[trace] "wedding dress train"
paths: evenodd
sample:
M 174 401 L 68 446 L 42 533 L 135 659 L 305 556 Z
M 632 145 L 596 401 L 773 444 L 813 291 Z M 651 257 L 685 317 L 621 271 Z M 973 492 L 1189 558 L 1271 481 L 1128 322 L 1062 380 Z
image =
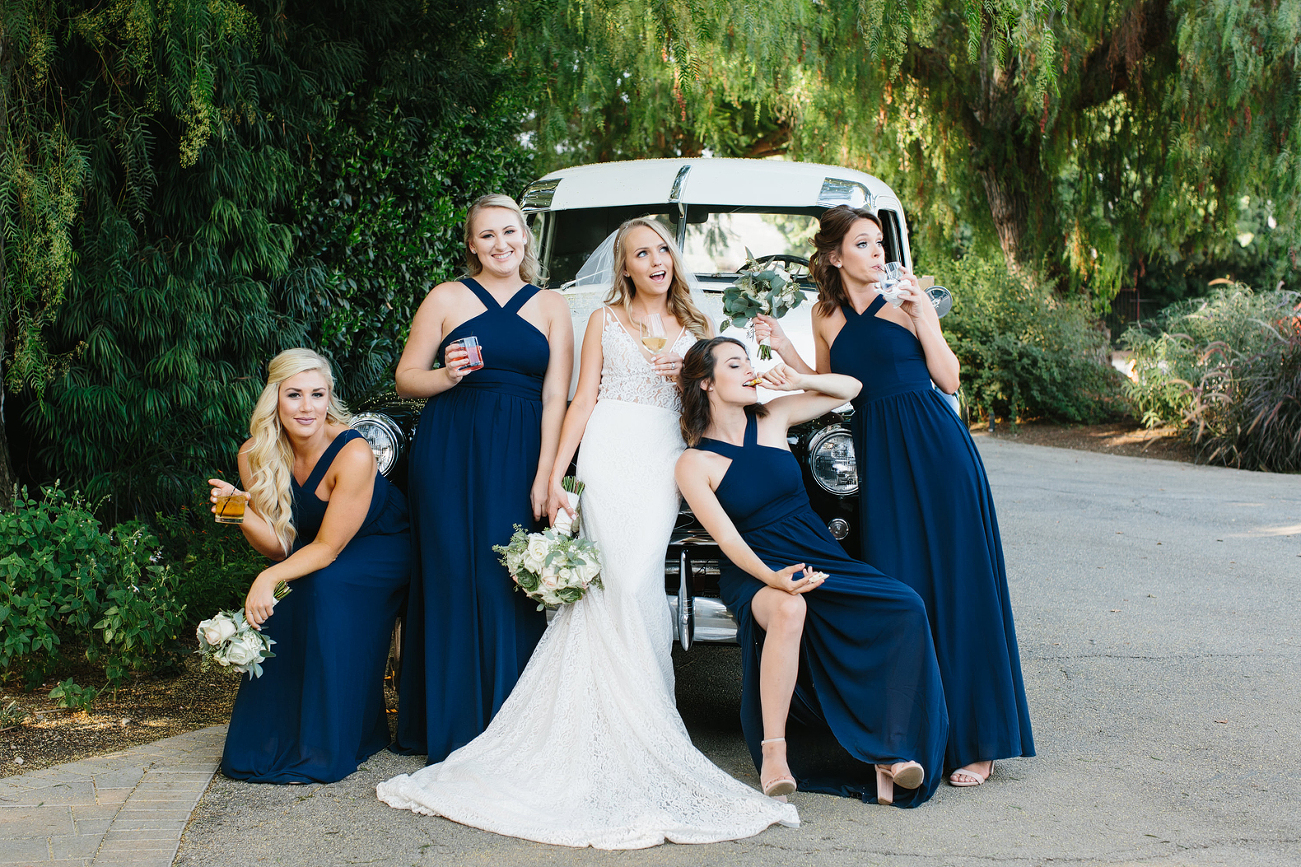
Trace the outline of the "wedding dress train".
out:
M 577 471 L 586 488 L 582 496 L 581 532 L 601 548 L 604 590 L 593 588 L 581 601 L 560 608 L 507 701 L 483 734 L 436 764 L 378 785 L 379 798 L 393 807 L 446 818 L 497 833 L 551 844 L 606 849 L 640 849 L 665 842 L 704 843 L 750 837 L 774 823 L 798 827 L 797 811 L 732 778 L 695 749 L 675 707 L 671 655 L 672 621 L 663 586 L 664 554 L 679 504 L 672 468 L 682 448 L 675 393 L 666 381 L 653 375 L 630 336 L 608 315 L 603 333 L 604 366 L 600 397 L 586 428 Z M 683 352 L 693 338 L 685 334 L 673 348 Z

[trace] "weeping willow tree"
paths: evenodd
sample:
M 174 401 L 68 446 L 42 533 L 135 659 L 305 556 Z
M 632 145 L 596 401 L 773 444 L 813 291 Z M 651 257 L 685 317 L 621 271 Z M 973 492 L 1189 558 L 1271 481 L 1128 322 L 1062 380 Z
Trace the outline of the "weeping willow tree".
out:
M 333 359 L 349 398 L 390 377 L 403 332 L 426 287 L 455 268 L 457 227 L 467 202 L 484 192 L 517 191 L 528 163 L 514 143 L 515 95 L 503 73 L 491 16 L 469 0 L 327 0 L 299 8 L 278 0 L 111 0 L 4 0 L 1 40 L 0 215 L 3 242 L 5 414 L 15 438 L 0 460 L 11 479 L 10 451 L 22 478 L 80 487 L 114 519 L 189 504 L 212 472 L 229 473 L 271 355 L 290 346 L 315 345 Z
M 519 0 L 507 25 L 518 61 L 541 78 L 535 118 L 540 154 L 553 163 L 668 155 L 754 156 L 775 153 L 863 168 L 891 183 L 916 210 L 927 246 L 939 250 L 969 229 L 976 244 L 1002 253 L 1014 268 L 1059 274 L 1105 298 L 1147 262 L 1231 244 L 1245 196 L 1268 204 L 1289 245 L 1297 241 L 1301 143 L 1301 14 L 1296 3 L 1263 0 L 1087 0 L 1071 3 L 1036 0 L 969 0 L 948 4 L 903 0 L 771 0 L 757 5 L 718 0 Z
M 24 405 L 51 448 L 67 447 L 74 473 L 93 457 L 105 468 L 126 460 L 149 460 L 159 444 L 147 430 L 169 416 L 162 393 L 176 386 L 162 381 L 178 372 L 198 373 L 194 358 L 149 340 L 163 318 L 185 307 L 161 298 L 159 258 L 196 258 L 165 207 L 155 212 L 160 173 L 193 167 L 223 125 L 215 74 L 249 37 L 252 21 L 240 6 L 230 2 L 116 3 L 100 6 L 44 0 L 4 0 L 0 37 L 0 211 L 3 353 L 6 422 L 13 427 L 16 403 Z M 133 432 L 96 446 L 86 433 L 113 427 L 131 415 Z M 128 363 L 117 338 L 155 349 Z M 14 472 L 7 447 L 0 454 L 5 496 L 11 491 Z M 115 387 L 103 388 L 86 368 L 113 368 Z M 60 418 L 55 410 L 78 385 L 82 388 L 68 409 L 73 418 Z M 114 316 L 77 307 L 86 298 L 109 306 Z M 232 374 L 219 364 L 215 372 L 218 386 Z M 167 168 L 156 164 L 155 152 L 166 152 Z M 199 276 L 190 272 L 179 279 L 190 287 Z M 25 440 L 19 449 L 27 460 L 33 451 Z M 152 281 L 155 297 L 140 292 Z

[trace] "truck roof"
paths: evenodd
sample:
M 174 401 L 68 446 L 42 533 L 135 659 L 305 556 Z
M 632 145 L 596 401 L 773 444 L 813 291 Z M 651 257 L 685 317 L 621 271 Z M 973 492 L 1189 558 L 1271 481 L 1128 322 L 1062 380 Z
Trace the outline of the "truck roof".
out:
M 623 161 L 580 166 L 554 171 L 529 185 L 521 201 L 525 212 L 664 203 L 724 205 L 742 208 L 825 208 L 843 204 L 877 210 L 882 207 L 900 208 L 896 194 L 882 181 L 865 173 L 841 167 L 771 159 L 683 158 Z

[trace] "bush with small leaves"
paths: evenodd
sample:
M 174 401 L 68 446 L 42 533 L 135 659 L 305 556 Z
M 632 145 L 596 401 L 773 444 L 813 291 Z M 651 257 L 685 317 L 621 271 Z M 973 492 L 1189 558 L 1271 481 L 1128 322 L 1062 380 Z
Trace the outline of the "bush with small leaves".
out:
M 56 703 L 57 707 L 75 710 L 88 711 L 98 696 L 99 691 L 90 687 L 83 687 L 75 683 L 71 677 L 53 687 L 49 694 L 49 698 Z
M 11 700 L 7 704 L 0 708 L 0 731 L 4 731 L 19 726 L 23 724 L 30 713 L 24 708 L 20 706 L 16 700 Z
M 1178 426 L 1197 447 L 1200 460 L 1238 468 L 1280 472 L 1301 472 L 1301 292 L 1282 290 L 1256 293 L 1242 283 L 1218 288 L 1207 297 L 1171 304 L 1147 328 L 1132 327 L 1123 337 L 1133 351 L 1135 380 L 1126 387 L 1147 425 L 1169 424 Z
M 109 682 L 120 683 L 130 674 L 151 671 L 176 658 L 185 617 L 173 572 L 157 562 L 159 542 L 142 527 L 135 524 L 104 533 L 85 499 L 54 487 L 42 489 L 40 497 L 29 496 L 26 487 L 16 491 L 12 511 L 0 513 L 0 680 L 18 678 L 31 688 L 68 665 L 67 648 L 81 649 L 89 660 L 104 667 Z
M 938 277 L 954 294 L 952 313 L 942 321 L 949 343 L 960 362 L 963 387 L 969 405 L 986 417 L 1003 417 L 1014 423 L 1019 419 L 1040 418 L 1092 424 L 1123 414 L 1126 408 L 1121 395 L 1122 376 L 1108 362 L 1107 343 L 1083 299 L 1062 299 L 1048 285 L 1009 271 L 1005 263 L 969 256 L 937 270 Z

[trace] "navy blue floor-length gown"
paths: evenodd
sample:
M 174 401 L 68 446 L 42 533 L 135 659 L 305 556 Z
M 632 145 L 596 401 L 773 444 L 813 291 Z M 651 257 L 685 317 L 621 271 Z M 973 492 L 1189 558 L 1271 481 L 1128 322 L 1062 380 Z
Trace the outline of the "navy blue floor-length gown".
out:
M 932 385 L 920 342 L 907 328 L 876 315 L 886 301 L 879 295 L 862 314 L 844 304 L 846 323 L 830 348 L 831 371 L 857 378 L 864 386 L 855 401 L 852 427 L 860 479 L 862 559 L 913 587 L 925 602 L 943 678 L 950 723 L 946 770 L 951 771 L 977 761 L 1035 754 L 1004 563 L 993 500 L 982 461 L 965 426 Z
M 443 359 L 447 343 L 468 336 L 478 337 L 485 367 L 468 373 L 457 385 L 429 399 L 423 411 L 411 449 L 409 487 L 416 559 L 405 627 L 396 751 L 425 756 L 432 765 L 480 734 L 506 700 L 545 629 L 545 615 L 515 587 L 493 546 L 507 543 L 516 524 L 528 529 L 533 523 L 530 492 L 538 467 L 541 442 L 542 387 L 551 352 L 547 338 L 517 312 L 540 289 L 526 284 L 503 307 L 472 278 L 462 279 L 488 309 L 448 332 L 437 354 Z
M 277 603 L 262 631 L 276 642 L 259 678 L 243 678 L 234 704 L 222 760 L 222 772 L 230 777 L 260 783 L 331 783 L 352 774 L 361 762 L 390 743 L 383 693 L 383 680 L 394 622 L 407 590 L 411 568 L 411 552 L 406 499 L 377 472 L 367 516 L 360 529 L 331 565 L 290 582 L 291 593 Z M 361 435 L 349 429 L 335 436 L 302 486 L 292 482 L 295 551 L 316 539 L 328 505 L 314 494 L 342 446 Z
M 696 447 L 733 460 L 715 494 L 748 545 L 765 564 L 775 570 L 799 563 L 829 575 L 821 587 L 802 595 L 807 605 L 798 678 L 787 726 L 788 763 L 801 790 L 876 799 L 874 765 L 917 760 L 925 770 L 925 781 L 918 790 L 894 789 L 895 805 L 914 808 L 927 800 L 938 785 L 947 734 L 947 718 L 941 681 L 922 600 L 909 587 L 848 556 L 810 506 L 798 462 L 788 450 L 757 445 L 757 422 L 751 414 L 742 447 L 706 438 Z M 743 667 L 742 727 L 757 769 L 761 766 L 763 729 L 759 689 L 759 668 L 764 634 L 753 618 L 751 601 L 764 584 L 723 558 L 719 588 L 724 602 L 737 620 Z

